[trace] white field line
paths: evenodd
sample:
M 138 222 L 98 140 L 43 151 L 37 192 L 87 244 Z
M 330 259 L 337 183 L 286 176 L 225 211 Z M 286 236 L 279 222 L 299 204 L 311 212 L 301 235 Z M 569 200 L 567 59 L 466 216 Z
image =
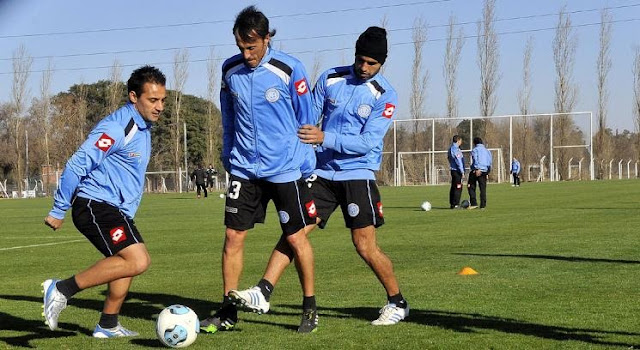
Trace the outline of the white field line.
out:
M 56 245 L 70 243 L 83 241 L 87 241 L 84 239 L 78 239 L 76 240 L 64 241 L 60 242 L 56 242 L 39 244 L 32 245 L 20 246 L 4 248 L 0 248 L 0 251 L 4 251 L 11 250 L 27 248 L 38 247 Z

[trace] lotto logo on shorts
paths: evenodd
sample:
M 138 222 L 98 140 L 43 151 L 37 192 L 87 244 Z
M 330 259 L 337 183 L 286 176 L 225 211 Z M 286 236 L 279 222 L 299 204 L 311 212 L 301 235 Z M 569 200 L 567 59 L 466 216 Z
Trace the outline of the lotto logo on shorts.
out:
M 306 81 L 304 78 L 300 80 L 296 82 L 295 81 L 295 86 L 298 96 L 306 94 L 308 91 L 308 86 Z
M 109 149 L 115 142 L 112 138 L 105 133 L 103 133 L 96 143 L 95 146 L 104 152 L 108 151 Z
M 111 238 L 114 244 L 116 245 L 126 240 L 127 238 L 125 231 L 123 227 L 116 227 L 111 230 L 110 233 Z
M 377 206 L 377 209 L 380 217 L 383 217 L 383 207 L 382 202 L 378 202 L 376 206 Z
M 317 216 L 317 212 L 315 204 L 313 200 L 305 204 L 306 209 L 308 213 L 309 217 L 314 218 Z
M 385 105 L 385 109 L 382 114 L 383 117 L 388 118 L 392 118 L 393 115 L 395 110 L 395 106 L 393 104 L 387 103 Z

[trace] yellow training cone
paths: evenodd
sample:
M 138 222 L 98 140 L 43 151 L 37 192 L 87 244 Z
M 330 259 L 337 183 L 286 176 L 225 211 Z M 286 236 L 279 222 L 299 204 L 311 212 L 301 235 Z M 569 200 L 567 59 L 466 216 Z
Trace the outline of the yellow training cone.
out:
M 479 273 L 472 268 L 467 266 L 468 267 L 464 267 L 456 274 L 461 275 L 476 275 Z

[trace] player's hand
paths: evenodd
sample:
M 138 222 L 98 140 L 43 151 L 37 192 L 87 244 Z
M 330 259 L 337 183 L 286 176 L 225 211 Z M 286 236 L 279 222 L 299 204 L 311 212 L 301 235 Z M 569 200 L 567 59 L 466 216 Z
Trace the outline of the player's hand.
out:
M 324 132 L 315 126 L 309 125 L 304 125 L 299 128 L 297 135 L 303 143 L 312 144 L 321 144 L 324 140 Z
M 477 176 L 481 176 L 482 175 L 482 171 L 480 169 L 476 169 L 475 171 L 475 175 Z
M 58 219 L 53 217 L 49 215 L 49 216 L 46 217 L 44 221 L 44 224 L 52 228 L 54 231 L 60 228 L 62 225 L 64 221 L 64 219 Z

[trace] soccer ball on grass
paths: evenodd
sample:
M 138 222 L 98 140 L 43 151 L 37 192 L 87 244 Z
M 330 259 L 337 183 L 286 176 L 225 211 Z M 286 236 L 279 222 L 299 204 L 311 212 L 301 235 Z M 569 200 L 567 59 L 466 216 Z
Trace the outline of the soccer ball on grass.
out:
M 158 338 L 162 344 L 169 347 L 178 348 L 186 347 L 193 343 L 196 339 L 200 329 L 199 321 L 198 317 L 194 311 L 188 307 L 183 305 L 172 305 L 162 310 L 159 315 L 156 324 L 156 333 Z
M 432 207 L 430 202 L 426 201 L 425 201 L 421 204 L 421 208 L 425 211 L 430 211 Z

